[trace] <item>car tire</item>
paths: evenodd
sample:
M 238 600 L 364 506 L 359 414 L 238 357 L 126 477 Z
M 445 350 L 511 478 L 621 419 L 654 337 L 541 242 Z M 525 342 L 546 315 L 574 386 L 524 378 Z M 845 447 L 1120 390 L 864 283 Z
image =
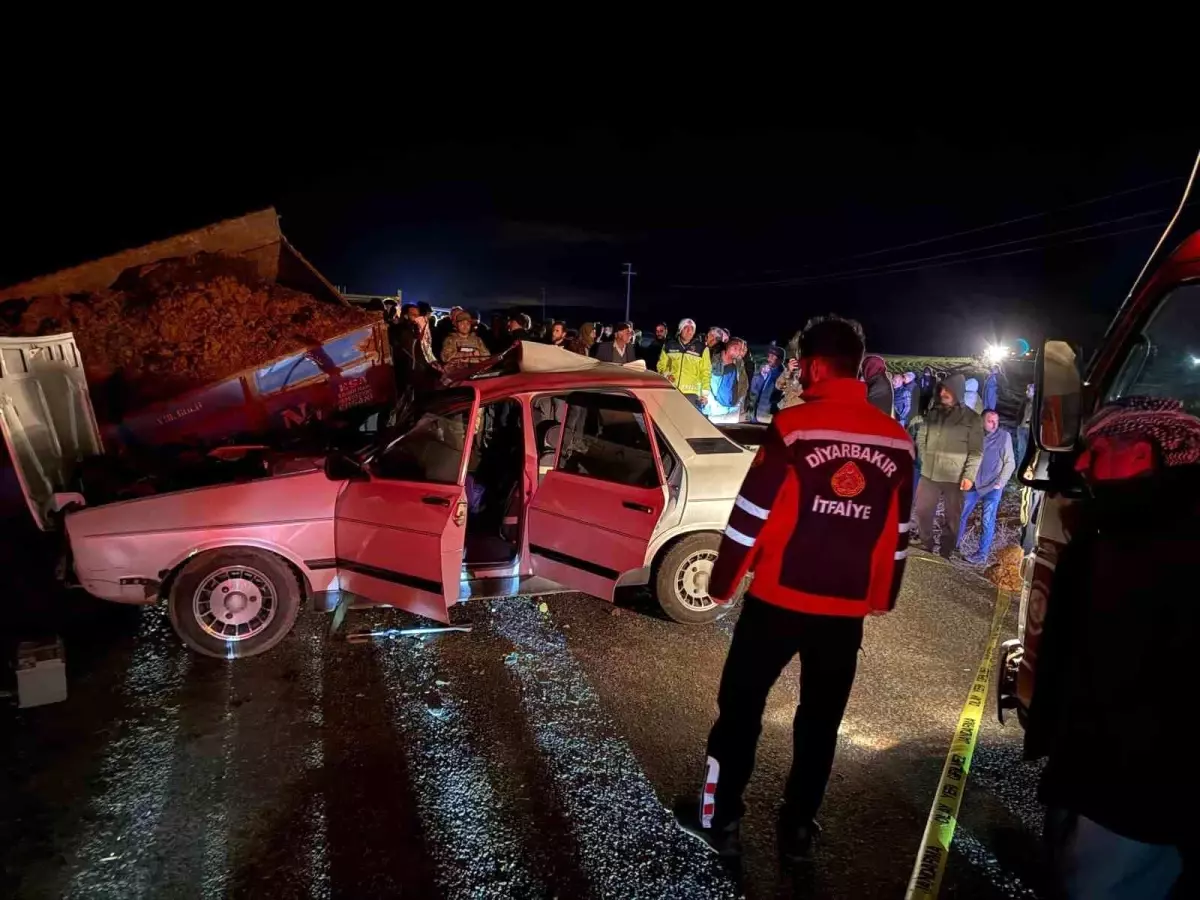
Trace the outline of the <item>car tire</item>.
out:
M 282 559 L 268 552 L 246 548 L 227 548 L 199 554 L 184 565 L 172 582 L 168 598 L 169 615 L 175 631 L 188 647 L 205 656 L 227 659 L 250 657 L 266 652 L 279 643 L 293 628 L 301 603 L 301 589 L 296 574 Z
M 721 542 L 721 535 L 711 532 L 702 532 L 685 536 L 674 544 L 661 556 L 655 569 L 654 588 L 656 599 L 666 615 L 676 622 L 688 625 L 705 625 L 720 619 L 739 604 L 744 593 L 744 585 L 740 587 L 732 602 L 725 605 L 718 605 L 709 599 L 706 591 L 707 579 Z

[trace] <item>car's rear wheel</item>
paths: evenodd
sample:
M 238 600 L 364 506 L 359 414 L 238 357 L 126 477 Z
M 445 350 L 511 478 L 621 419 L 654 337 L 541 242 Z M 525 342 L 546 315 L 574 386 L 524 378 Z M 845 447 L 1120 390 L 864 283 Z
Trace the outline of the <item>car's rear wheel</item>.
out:
M 740 589 L 733 602 L 726 605 L 717 605 L 708 594 L 708 583 L 721 541 L 719 534 L 706 532 L 685 536 L 669 548 L 659 561 L 654 581 L 656 598 L 664 612 L 676 622 L 692 625 L 708 624 L 722 617 L 740 602 L 742 593 Z
M 187 646 L 199 653 L 216 658 L 236 658 L 254 656 L 271 649 L 287 635 L 293 626 L 301 604 L 301 592 L 297 577 L 284 561 L 267 552 L 244 548 L 230 548 L 203 553 L 188 561 L 173 580 L 168 599 L 170 618 L 177 633 Z

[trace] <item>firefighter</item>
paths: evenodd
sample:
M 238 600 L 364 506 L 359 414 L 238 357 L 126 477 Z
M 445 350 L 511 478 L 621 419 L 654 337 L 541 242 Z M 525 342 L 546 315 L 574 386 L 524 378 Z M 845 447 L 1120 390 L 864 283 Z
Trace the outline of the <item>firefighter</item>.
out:
M 710 577 L 709 592 L 715 602 L 728 605 L 748 571 L 754 573 L 723 670 L 718 697 L 718 718 L 709 735 L 704 787 L 698 804 L 694 798 L 676 803 L 675 814 L 680 827 L 724 856 L 738 856 L 744 790 L 750 778 L 768 692 L 794 655 L 800 654 L 803 674 L 794 724 L 794 757 L 778 822 L 780 853 L 790 862 L 808 857 L 818 828 L 815 819 L 831 770 L 838 730 L 853 683 L 865 616 L 893 609 L 905 567 L 913 480 L 913 444 L 902 426 L 868 402 L 866 384 L 857 378 L 865 351 L 861 329 L 855 322 L 829 317 L 810 321 L 800 337 L 800 368 L 805 402 L 777 413 L 740 489 Z

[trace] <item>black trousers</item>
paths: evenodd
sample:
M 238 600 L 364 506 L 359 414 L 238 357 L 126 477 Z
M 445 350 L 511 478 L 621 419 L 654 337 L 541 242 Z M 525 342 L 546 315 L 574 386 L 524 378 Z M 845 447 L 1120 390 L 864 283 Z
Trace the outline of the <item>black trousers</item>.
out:
M 768 692 L 792 658 L 799 653 L 802 667 L 799 704 L 793 720 L 793 758 L 781 815 L 787 821 L 803 825 L 814 818 L 824 795 L 836 750 L 837 734 L 854 680 L 863 631 L 862 618 L 813 615 L 788 610 L 748 596 L 733 636 L 722 675 L 718 699 L 719 715 L 707 741 L 709 759 L 705 801 L 713 817 L 711 827 L 718 828 L 741 818 L 744 812 L 743 794 L 752 772 Z

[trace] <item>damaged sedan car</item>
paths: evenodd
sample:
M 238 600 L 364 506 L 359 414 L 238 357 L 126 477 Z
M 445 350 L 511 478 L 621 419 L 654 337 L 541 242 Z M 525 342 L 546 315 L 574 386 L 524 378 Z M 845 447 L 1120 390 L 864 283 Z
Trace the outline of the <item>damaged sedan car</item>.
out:
M 204 655 L 233 658 L 264 653 L 288 634 L 301 607 L 390 606 L 446 623 L 451 605 L 477 598 L 578 590 L 611 602 L 618 587 L 647 585 L 671 620 L 704 625 L 724 613 L 707 595 L 708 577 L 736 495 L 754 453 L 744 425 L 727 437 L 662 377 L 640 368 L 606 364 L 552 347 L 523 343 L 498 356 L 403 415 L 379 413 L 338 450 L 222 447 L 170 477 L 111 478 L 112 467 L 87 462 L 104 451 L 71 335 L 4 341 L 5 368 L 0 379 L 0 424 L 30 511 L 43 530 L 61 529 L 66 538 L 65 576 L 98 598 L 121 603 L 167 603 L 173 626 L 186 645 Z

